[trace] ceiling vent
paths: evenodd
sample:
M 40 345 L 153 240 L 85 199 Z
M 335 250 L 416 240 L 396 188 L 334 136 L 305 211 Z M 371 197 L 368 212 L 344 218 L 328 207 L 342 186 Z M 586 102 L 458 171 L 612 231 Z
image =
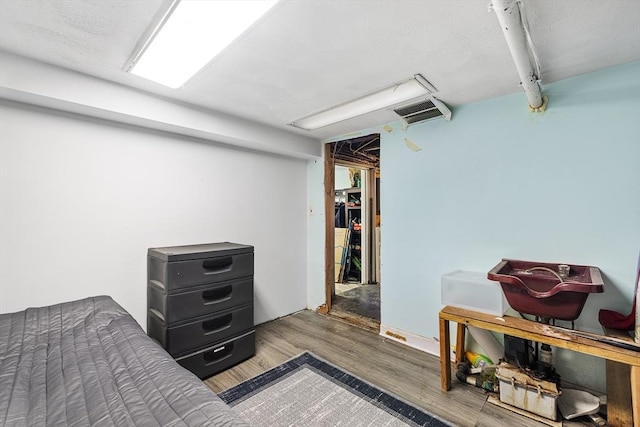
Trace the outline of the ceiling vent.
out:
M 396 106 L 391 109 L 405 122 L 406 126 L 439 118 L 443 118 L 447 121 L 451 119 L 451 112 L 445 104 L 432 97 L 425 100 L 407 105 Z

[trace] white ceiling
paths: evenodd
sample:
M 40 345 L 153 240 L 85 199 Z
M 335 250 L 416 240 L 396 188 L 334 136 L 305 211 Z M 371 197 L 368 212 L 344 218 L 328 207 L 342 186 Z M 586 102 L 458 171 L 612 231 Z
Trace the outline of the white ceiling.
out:
M 392 121 L 389 111 L 375 113 L 310 132 L 298 130 L 287 125 L 294 120 L 404 80 L 420 72 L 439 90 L 438 96 L 455 112 L 456 106 L 519 91 L 519 79 L 495 14 L 488 10 L 489 0 L 425 0 L 339 1 L 317 0 L 281 1 L 260 21 L 183 87 L 175 91 L 123 72 L 132 55 L 171 2 L 163 0 L 1 0 L 0 5 L 0 49 L 147 91 L 201 107 L 234 115 L 312 137 L 326 138 Z M 640 0 L 523 0 L 542 69 L 543 84 L 640 59 Z

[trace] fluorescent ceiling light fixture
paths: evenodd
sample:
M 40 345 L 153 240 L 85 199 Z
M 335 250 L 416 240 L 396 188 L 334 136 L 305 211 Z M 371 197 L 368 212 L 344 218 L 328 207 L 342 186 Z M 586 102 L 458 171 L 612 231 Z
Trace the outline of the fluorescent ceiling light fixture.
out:
M 246 30 L 275 4 L 276 0 L 243 1 L 203 0 L 176 0 L 131 65 L 128 72 L 172 88 L 179 88 Z
M 379 110 L 423 96 L 427 96 L 437 91 L 425 78 L 418 74 L 413 78 L 357 99 L 331 108 L 295 121 L 289 124 L 291 125 L 306 130 L 313 130 L 348 119 Z

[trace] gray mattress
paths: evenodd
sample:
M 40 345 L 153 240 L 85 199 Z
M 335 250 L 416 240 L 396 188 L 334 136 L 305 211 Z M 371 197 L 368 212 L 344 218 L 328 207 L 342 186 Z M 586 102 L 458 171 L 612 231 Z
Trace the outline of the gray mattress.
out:
M 238 416 L 194 375 L 177 364 L 161 347 L 148 337 L 134 319 L 120 306 L 109 297 L 101 296 L 39 308 L 30 308 L 22 312 L 0 315 L 0 426 L 26 425 L 41 426 L 185 426 L 245 426 Z

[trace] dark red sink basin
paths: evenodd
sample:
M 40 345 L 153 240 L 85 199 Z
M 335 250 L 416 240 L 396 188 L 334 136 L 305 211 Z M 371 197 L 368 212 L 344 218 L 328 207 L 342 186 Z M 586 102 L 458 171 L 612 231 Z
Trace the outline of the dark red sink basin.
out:
M 549 263 L 504 259 L 487 274 L 488 279 L 500 282 L 504 294 L 510 306 L 518 312 L 546 318 L 572 321 L 578 318 L 590 293 L 599 293 L 604 292 L 603 282 L 598 267 L 555 263 Z M 568 275 L 561 277 L 559 269 L 559 265 L 569 265 Z

